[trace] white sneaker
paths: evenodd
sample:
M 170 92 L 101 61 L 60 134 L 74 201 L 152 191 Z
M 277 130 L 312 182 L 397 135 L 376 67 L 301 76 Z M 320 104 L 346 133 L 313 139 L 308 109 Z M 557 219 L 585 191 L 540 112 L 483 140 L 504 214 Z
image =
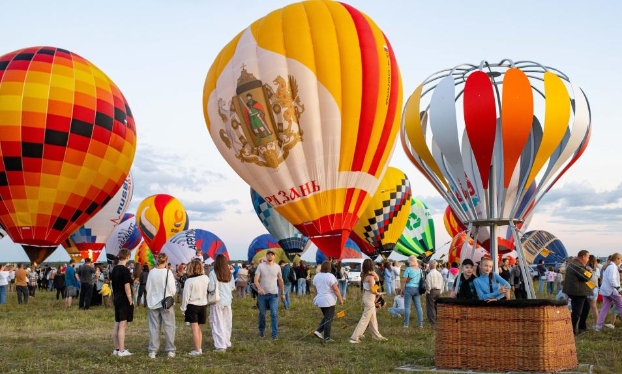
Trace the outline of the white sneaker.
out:
M 117 355 L 118 357 L 122 357 L 131 356 L 132 354 L 131 352 L 126 349 L 123 351 L 119 351 Z
M 323 333 L 322 333 L 318 331 L 314 331 L 314 335 L 320 339 L 322 339 L 323 341 L 324 337 Z
M 148 356 L 150 359 L 155 359 L 156 357 L 156 352 L 150 352 L 149 351 Z
M 612 324 L 604 324 L 604 327 L 611 329 L 615 329 L 615 326 Z
M 119 352 L 119 351 L 120 350 L 117 349 L 113 350 L 112 354 L 113 356 L 117 356 Z
M 593 330 L 598 332 L 602 330 L 602 327 L 596 326 L 593 328 L 595 329 Z
M 173 351 L 169 351 L 167 354 L 168 358 L 174 358 L 176 355 L 177 354 Z
M 202 354 L 202 350 L 193 350 L 188 354 L 191 356 L 201 356 Z

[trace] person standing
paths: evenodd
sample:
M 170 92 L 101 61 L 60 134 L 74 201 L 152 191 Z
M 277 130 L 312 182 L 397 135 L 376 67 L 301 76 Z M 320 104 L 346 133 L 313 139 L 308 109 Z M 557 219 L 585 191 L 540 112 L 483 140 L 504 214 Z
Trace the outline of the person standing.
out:
M 275 262 L 275 253 L 273 249 L 268 249 L 266 255 L 266 262 L 260 263 L 255 273 L 254 283 L 258 291 L 258 301 L 259 309 L 258 322 L 259 338 L 265 337 L 266 311 L 268 307 L 270 309 L 271 325 L 271 333 L 272 339 L 278 339 L 278 300 L 279 288 L 281 291 L 281 298 L 284 299 L 284 285 L 280 268 Z
M 317 295 L 314 299 L 314 304 L 319 307 L 323 315 L 319 325 L 314 332 L 316 336 L 325 342 L 335 342 L 331 337 L 331 324 L 335 314 L 335 307 L 337 300 L 343 306 L 343 299 L 341 295 L 336 277 L 330 272 L 332 264 L 328 261 L 324 261 L 321 266 L 321 272 L 313 277 L 313 283 L 316 288 Z M 338 267 L 342 264 L 339 261 Z
M 15 280 L 17 295 L 18 304 L 23 304 L 21 303 L 27 304 L 29 295 L 28 290 L 28 272 L 24 269 L 23 264 L 20 263 L 15 273 Z
M 93 291 L 93 284 L 94 278 L 96 271 L 92 263 L 90 258 L 86 258 L 84 263 L 76 272 L 76 278 L 80 283 L 80 287 L 79 308 L 83 310 L 88 310 L 91 304 L 91 300 Z
M 622 310 L 622 301 L 620 281 L 619 267 L 622 262 L 622 255 L 619 253 L 615 253 L 611 255 L 609 264 L 603 267 L 603 273 L 600 293 L 603 297 L 603 304 L 595 327 L 595 331 L 601 331 L 607 316 L 613 303 L 616 307 L 619 315 Z
M 395 275 L 392 268 L 391 263 L 392 262 L 387 262 L 384 267 L 383 274 L 384 272 L 384 280 L 385 288 L 387 296 L 391 296 L 393 294 L 395 285 L 394 280 L 395 282 Z
M 194 349 L 188 354 L 191 356 L 198 356 L 202 355 L 202 334 L 200 325 L 204 325 L 207 320 L 207 296 L 209 281 L 208 277 L 204 273 L 202 258 L 192 260 L 187 269 L 187 277 L 183 293 L 180 309 L 184 314 L 184 320 L 191 326 Z M 143 272 L 141 275 L 147 273 Z
M 292 283 L 290 279 L 290 274 L 293 270 L 290 264 L 286 264 L 285 260 L 279 260 L 279 264 L 281 271 L 281 278 L 283 279 L 284 289 L 284 294 L 283 303 L 285 310 L 289 310 L 290 306 L 290 294 Z
M 10 268 L 5 264 L 6 265 L 0 266 L 0 305 L 6 304 L 6 295 L 9 282 L 10 274 Z
M 142 271 L 138 278 L 139 286 L 137 294 L 137 306 L 140 306 L 142 299 L 143 305 L 145 308 L 147 305 L 147 300 L 146 285 L 149 273 L 149 266 L 145 264 L 142 267 Z M 202 265 L 202 260 L 201 263 Z
M 350 338 L 349 342 L 355 344 L 360 343 L 360 339 L 369 325 L 371 324 L 371 329 L 372 337 L 377 340 L 384 341 L 388 340 L 379 333 L 376 314 L 376 297 L 383 294 L 377 284 L 379 277 L 374 269 L 374 265 L 371 259 L 365 259 L 362 266 L 362 272 L 361 277 L 362 281 L 363 295 L 362 300 L 364 308 L 363 313 L 353 333 Z
M 544 291 L 544 286 L 546 282 L 546 270 L 545 261 L 540 259 L 539 263 L 536 268 L 538 273 L 539 278 L 539 282 L 538 293 L 542 294 Z
M 74 269 L 75 259 L 71 258 L 69 264 L 65 270 L 65 306 L 70 308 L 72 304 L 72 300 L 77 294 L 78 280 L 76 276 L 75 267 Z
M 348 275 L 346 269 L 341 260 L 339 260 L 337 264 L 337 275 L 336 277 L 340 294 L 345 301 L 346 298 L 348 282 Z
M 148 323 L 150 335 L 148 354 L 149 358 L 155 359 L 160 346 L 160 331 L 163 327 L 165 338 L 165 350 L 169 358 L 174 358 L 176 354 L 176 348 L 174 344 L 175 338 L 175 314 L 172 306 L 168 309 L 163 309 L 162 300 L 167 296 L 174 296 L 176 292 L 175 275 L 167 266 L 168 262 L 168 256 L 164 253 L 159 253 L 157 257 L 157 267 L 149 271 L 146 287 L 147 294 L 148 314 Z
M 249 277 L 249 272 L 246 264 L 243 264 L 241 268 L 238 272 L 236 280 L 236 293 L 238 298 L 245 298 L 248 285 Z M 292 271 L 296 271 L 293 268 Z
M 527 299 L 527 292 L 526 285 L 523 278 L 521 268 L 518 262 L 510 271 L 510 281 L 511 289 L 514 291 L 515 299 L 519 300 L 522 299 Z
M 571 308 L 571 316 L 573 331 L 575 335 L 587 331 L 587 322 L 590 306 L 586 298 L 593 292 L 587 284 L 591 277 L 591 274 L 586 267 L 589 257 L 589 252 L 586 250 L 580 250 L 576 258 L 567 266 L 566 273 L 566 278 L 564 282 L 562 290 L 570 298 Z
M 233 295 L 232 294 L 235 287 L 235 281 L 230 271 L 226 257 L 221 254 L 216 256 L 213 269 L 209 275 L 209 284 L 208 288 L 209 292 L 214 292 L 218 286 L 219 297 L 219 301 L 215 304 L 210 305 L 210 325 L 215 348 L 214 352 L 225 352 L 227 348 L 231 348 L 232 318 L 232 311 L 231 307 Z
M 429 271 L 425 280 L 426 284 L 426 311 L 429 323 L 433 326 L 436 324 L 436 306 L 435 301 L 440 297 L 443 287 L 443 278 L 441 273 L 437 269 L 437 262 L 433 260 L 429 262 Z
M 62 267 L 60 266 L 59 266 L 55 275 L 54 280 L 54 287 L 56 290 L 56 300 L 59 300 L 59 298 L 63 300 L 65 299 L 65 293 L 66 289 L 65 280 L 65 273 Z
M 114 347 L 113 356 L 124 357 L 133 355 L 125 347 L 125 340 L 127 324 L 133 321 L 134 308 L 132 290 L 132 279 L 129 270 L 126 265 L 131 253 L 128 249 L 121 249 L 118 254 L 119 262 L 113 269 L 110 275 L 110 279 L 112 283 L 113 295 L 113 301 L 115 312 L 115 322 L 113 330 L 113 341 Z
M 401 289 L 401 264 L 398 260 L 393 263 L 392 269 L 394 274 L 394 290 Z M 402 295 L 403 297 L 403 292 Z
M 423 313 L 421 305 L 421 296 L 419 290 L 419 286 L 420 282 L 424 281 L 423 272 L 420 268 L 417 258 L 411 255 L 408 259 L 409 265 L 402 276 L 404 285 L 402 288 L 404 291 L 404 298 L 405 302 L 404 309 L 404 319 L 403 328 L 409 328 L 410 306 L 411 302 L 414 303 L 417 315 L 419 328 L 423 328 Z

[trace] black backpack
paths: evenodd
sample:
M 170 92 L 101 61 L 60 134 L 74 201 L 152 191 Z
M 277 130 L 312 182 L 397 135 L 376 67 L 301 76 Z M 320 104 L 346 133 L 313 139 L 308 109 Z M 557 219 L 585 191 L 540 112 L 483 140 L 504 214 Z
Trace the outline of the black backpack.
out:
M 292 283 L 296 283 L 297 282 L 297 278 L 296 273 L 292 267 L 290 266 L 292 265 L 287 265 L 289 268 L 288 280 Z

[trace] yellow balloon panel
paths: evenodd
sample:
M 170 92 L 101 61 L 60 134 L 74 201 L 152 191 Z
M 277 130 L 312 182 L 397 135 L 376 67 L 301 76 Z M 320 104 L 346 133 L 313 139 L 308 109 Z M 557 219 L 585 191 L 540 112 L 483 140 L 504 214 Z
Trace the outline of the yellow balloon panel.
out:
M 176 234 L 187 229 L 189 225 L 188 217 L 184 207 L 179 200 L 169 195 L 163 194 L 158 194 L 145 198 L 139 205 L 136 212 L 136 218 L 137 224 L 146 245 L 150 248 L 153 255 L 157 256 L 167 240 Z

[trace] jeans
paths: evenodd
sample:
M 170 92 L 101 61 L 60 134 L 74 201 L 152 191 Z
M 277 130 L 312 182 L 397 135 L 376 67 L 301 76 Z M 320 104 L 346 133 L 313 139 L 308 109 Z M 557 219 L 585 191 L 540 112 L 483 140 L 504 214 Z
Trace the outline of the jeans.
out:
M 589 303 L 586 296 L 568 295 L 571 300 L 571 316 L 573 331 L 575 335 L 582 330 L 587 330 L 586 320 L 589 313 L 590 307 Z
M 540 277 L 539 280 L 539 288 L 538 293 L 542 294 L 544 291 L 544 284 L 546 283 L 546 279 L 543 279 L 543 277 Z
M 417 312 L 418 325 L 421 326 L 423 325 L 423 313 L 422 309 L 420 296 L 419 292 L 418 287 L 405 287 L 404 294 L 404 299 L 405 303 L 404 307 L 404 326 L 409 326 L 410 308 L 411 302 L 415 303 L 416 314 Z
M 403 315 L 405 310 L 401 308 L 390 307 L 388 310 L 389 314 L 393 317 L 397 317 Z
M 139 306 L 140 306 L 141 302 L 142 299 L 143 301 L 143 306 L 146 307 L 147 305 L 146 297 L 147 299 L 146 285 L 141 284 L 138 289 L 137 296 L 137 301 L 136 305 Z
M 554 289 L 555 283 L 553 282 L 547 282 L 548 284 L 547 283 L 548 289 L 548 294 L 552 294 L 554 293 Z
M 54 284 L 53 280 L 49 280 L 48 283 L 48 291 L 51 292 L 52 292 L 54 285 Z
M 346 299 L 347 289 L 348 284 L 347 280 L 343 279 L 344 280 L 338 280 L 338 288 L 341 295 L 344 300 Z
M 267 294 L 263 295 L 258 295 L 259 312 L 258 319 L 258 327 L 260 335 L 264 336 L 266 324 L 266 311 L 268 307 L 270 309 L 271 325 L 271 334 L 272 338 L 276 338 L 278 335 L 278 294 Z
M 384 280 L 385 288 L 387 296 L 391 296 L 394 292 L 394 282 L 393 278 L 385 277 L 385 282 Z
M 290 299 L 291 283 L 289 284 L 284 284 L 284 292 L 285 296 L 283 301 L 284 307 L 287 310 L 289 310 L 290 306 Z
M 16 286 L 16 290 L 17 294 L 18 304 L 22 304 L 22 299 L 24 304 L 27 304 L 29 295 L 27 286 Z
M 91 300 L 93 289 L 93 284 L 87 283 L 81 283 L 81 288 L 79 300 L 79 308 L 87 310 L 91 305 Z
M 8 285 L 3 285 L 1 286 L 0 287 L 0 305 L 5 304 L 6 302 L 6 296 Z
M 298 278 L 297 281 L 297 295 L 304 295 L 306 292 L 306 280 L 303 278 Z
M 331 324 L 335 314 L 335 306 L 328 307 L 322 307 L 320 308 L 323 314 L 323 318 L 320 323 L 316 331 L 323 333 L 325 340 L 329 339 L 331 334 Z

